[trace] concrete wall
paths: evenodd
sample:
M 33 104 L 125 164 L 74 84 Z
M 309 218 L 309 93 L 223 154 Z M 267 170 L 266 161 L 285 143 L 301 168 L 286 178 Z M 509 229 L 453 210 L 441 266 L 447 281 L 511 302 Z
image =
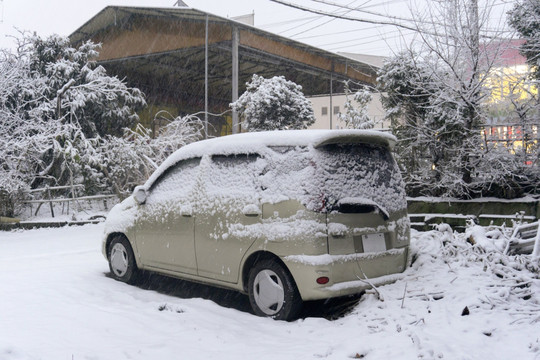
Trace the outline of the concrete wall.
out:
M 308 97 L 312 104 L 316 121 L 309 129 L 330 129 L 330 113 L 332 110 L 332 129 L 341 129 L 345 128 L 345 124 L 338 119 L 338 113 L 344 111 L 344 105 L 346 101 L 346 96 L 343 94 L 334 94 L 332 97 L 332 109 L 330 109 L 330 95 L 321 95 L 312 97 Z M 373 99 L 368 108 L 368 115 L 376 122 L 375 129 L 389 128 L 391 123 L 387 122 L 383 123 L 384 113 L 380 99 L 380 94 L 376 93 L 372 94 Z

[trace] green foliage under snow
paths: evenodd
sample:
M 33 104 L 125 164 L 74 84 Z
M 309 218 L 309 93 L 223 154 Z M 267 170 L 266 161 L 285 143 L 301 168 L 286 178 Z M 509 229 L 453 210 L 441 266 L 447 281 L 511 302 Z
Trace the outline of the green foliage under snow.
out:
M 244 119 L 243 124 L 248 131 L 281 130 L 284 129 L 306 129 L 309 125 L 313 124 L 315 120 L 311 103 L 305 97 L 302 92 L 302 87 L 291 81 L 286 80 L 283 76 L 278 76 L 268 79 L 254 74 L 250 82 L 246 84 L 247 88 L 237 101 L 231 104 L 231 107 L 239 113 Z

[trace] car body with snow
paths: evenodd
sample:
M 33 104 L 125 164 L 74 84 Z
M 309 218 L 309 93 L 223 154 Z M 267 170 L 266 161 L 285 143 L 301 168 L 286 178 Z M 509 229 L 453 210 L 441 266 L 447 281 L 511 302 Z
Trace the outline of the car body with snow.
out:
M 134 284 L 140 269 L 228 288 L 247 293 L 255 314 L 290 320 L 297 315 L 303 301 L 323 299 L 360 293 L 367 288 L 395 281 L 405 269 L 408 255 L 409 231 L 405 194 L 401 177 L 391 151 L 396 139 L 392 135 L 376 131 L 348 130 L 295 130 L 239 134 L 196 142 L 177 150 L 154 172 L 145 184 L 136 188 L 131 196 L 113 208 L 106 221 L 102 250 L 116 279 Z

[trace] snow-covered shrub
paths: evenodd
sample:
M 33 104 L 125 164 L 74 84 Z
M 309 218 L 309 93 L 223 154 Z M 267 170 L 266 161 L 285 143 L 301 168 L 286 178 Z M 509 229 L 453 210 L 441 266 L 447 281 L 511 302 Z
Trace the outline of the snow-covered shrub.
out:
M 165 126 L 160 129 L 160 133 L 152 139 L 150 130 L 141 125 L 137 126 L 135 130 L 125 129 L 123 137 L 106 136 L 100 140 L 96 153 L 97 157 L 91 161 L 91 165 L 85 170 L 104 177 L 93 184 L 112 190 L 122 197 L 130 194 L 134 187 L 143 183 L 162 162 L 173 152 L 183 146 L 202 138 L 203 121 L 193 115 L 174 118 Z M 166 115 L 169 119 L 171 114 L 159 113 L 155 116 L 163 119 Z
M 310 101 L 306 99 L 302 91 L 302 87 L 291 81 L 286 80 L 283 76 L 278 76 L 268 79 L 254 74 L 250 82 L 247 83 L 246 91 L 240 96 L 236 102 L 229 105 L 240 114 L 244 119 L 243 124 L 248 131 L 258 131 L 282 129 L 305 129 L 316 121 L 315 120 L 312 106 Z
M 459 95 L 448 90 L 443 81 L 450 75 L 435 64 L 436 60 L 425 58 L 414 52 L 403 52 L 388 60 L 380 71 L 378 79 L 382 95 L 382 103 L 386 111 L 386 117 L 391 120 L 392 128 L 399 141 L 397 146 L 398 160 L 403 169 L 408 195 L 419 195 L 469 197 L 473 191 L 472 178 L 482 143 L 478 132 L 467 120 L 467 109 Z
M 156 119 L 165 120 L 169 121 L 166 125 L 160 128 L 159 134 L 156 134 L 156 138 L 152 143 L 153 152 L 152 159 L 158 164 L 164 161 L 168 156 L 181 147 L 188 144 L 199 140 L 203 138 L 204 122 L 195 114 L 191 115 L 181 116 L 174 118 L 170 113 L 163 111 L 156 113 Z
M 372 99 L 372 95 L 367 87 L 363 86 L 353 94 L 349 86 L 348 80 L 345 84 L 345 92 L 346 100 L 344 106 L 344 112 L 338 114 L 338 119 L 344 122 L 347 128 L 356 129 L 372 129 L 375 125 L 374 121 L 368 116 L 368 106 Z
M 536 90 L 530 91 L 529 98 L 532 102 L 515 101 L 509 96 L 498 96 L 513 104 L 504 109 L 498 104 L 493 107 L 494 94 L 501 91 L 501 81 L 493 81 L 492 73 L 500 73 L 502 53 L 508 49 L 509 43 L 502 41 L 504 28 L 489 28 L 490 37 L 483 37 L 493 5 L 490 1 L 481 4 L 463 0 L 427 3 L 426 11 L 415 14 L 415 26 L 421 36 L 408 50 L 390 58 L 383 67 L 379 75 L 380 88 L 387 118 L 393 122 L 393 129 L 399 140 L 398 151 L 400 164 L 404 171 L 409 195 L 429 195 L 465 198 L 488 196 L 514 197 L 520 195 L 523 187 L 532 188 L 525 174 L 538 172 L 538 153 L 533 153 L 534 141 L 524 135 L 524 147 L 531 157 L 527 160 L 511 148 L 506 155 L 502 149 L 495 149 L 482 129 L 491 117 L 505 118 L 508 124 L 517 124 L 524 129 L 531 124 L 531 120 L 537 123 L 538 105 Z M 537 66 L 539 50 L 538 44 L 540 7 L 537 0 L 520 0 L 510 13 L 510 23 L 527 41 L 521 49 L 531 66 Z M 524 95 L 524 89 L 535 89 L 533 82 L 523 86 L 523 79 L 506 79 L 510 87 L 515 86 L 510 92 Z M 509 140 L 508 148 L 513 147 Z M 538 75 L 537 68 L 532 69 Z

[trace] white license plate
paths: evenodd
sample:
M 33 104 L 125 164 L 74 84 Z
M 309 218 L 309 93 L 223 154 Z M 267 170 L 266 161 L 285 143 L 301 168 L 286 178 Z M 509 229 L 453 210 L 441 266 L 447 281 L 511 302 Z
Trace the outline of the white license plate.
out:
M 364 252 L 379 252 L 386 251 L 386 247 L 384 233 L 377 233 L 373 234 L 362 235 L 362 243 Z

